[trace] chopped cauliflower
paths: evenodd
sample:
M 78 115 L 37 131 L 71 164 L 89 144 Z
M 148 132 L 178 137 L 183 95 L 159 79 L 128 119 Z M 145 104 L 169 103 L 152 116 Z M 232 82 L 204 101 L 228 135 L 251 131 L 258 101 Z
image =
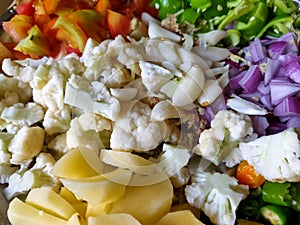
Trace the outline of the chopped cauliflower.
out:
M 251 120 L 249 116 L 242 114 L 236 113 L 232 111 L 228 110 L 222 110 L 217 113 L 211 123 L 211 128 L 203 131 L 200 135 L 199 140 L 199 145 L 198 143 L 192 151 L 210 161 L 216 165 L 218 165 L 223 161 L 228 167 L 232 167 L 237 164 L 242 160 L 238 147 L 239 143 L 247 138 L 253 134 L 253 129 Z
M 10 165 L 11 154 L 8 150 L 8 148 L 9 144 L 14 136 L 15 135 L 5 132 L 0 132 L 0 165 L 2 164 L 6 164 Z
M 8 123 L 14 123 L 19 124 L 23 126 L 31 126 L 36 123 L 42 121 L 44 117 L 44 111 L 42 107 L 36 103 L 32 102 L 30 102 L 26 104 L 21 103 L 17 103 L 11 106 L 7 107 L 4 108 L 1 115 L 1 119 L 5 120 Z
M 61 110 L 57 110 L 59 109 L 53 111 L 49 109 L 46 112 L 44 118 L 43 125 L 46 133 L 50 135 L 51 135 L 59 133 L 63 133 L 67 131 L 70 127 L 70 125 L 72 114 L 71 108 L 67 106 L 63 106 L 65 107 Z
M 172 176 L 170 178 L 171 181 L 173 186 L 176 188 L 177 188 L 181 187 L 185 185 L 189 182 L 190 178 L 189 169 L 187 167 L 183 167 L 179 172 Z
M 41 127 L 31 127 L 23 126 L 16 134 L 12 139 L 9 144 L 8 146 L 8 150 L 12 155 L 10 162 L 13 164 L 19 165 L 20 164 L 27 160 L 31 160 L 34 157 L 38 155 L 41 151 L 43 147 L 44 141 L 45 132 L 44 131 Z
M 70 150 L 70 148 L 68 148 L 66 140 L 66 133 L 63 133 L 56 136 L 52 139 L 51 139 L 47 145 L 47 149 L 48 148 L 50 153 L 51 153 L 56 160 L 60 159 L 60 158 Z
M 187 200 L 189 204 L 195 207 L 200 209 L 210 218 L 211 222 L 217 225 L 234 225 L 236 220 L 236 211 L 239 204 L 242 200 L 246 198 L 249 193 L 248 186 L 239 184 L 237 179 L 226 174 L 201 172 L 197 172 L 192 175 L 191 180 L 192 184 L 185 186 L 185 195 Z
M 248 163 L 252 165 L 258 173 L 262 175 L 267 180 L 275 182 L 300 182 L 300 142 L 297 134 L 293 128 L 291 128 L 276 134 L 261 137 L 247 143 L 241 142 L 239 146 L 243 159 L 248 161 Z
M 131 151 L 133 150 L 146 152 L 150 150 L 154 149 L 163 141 L 166 136 L 167 130 L 167 126 L 164 121 L 160 122 L 151 121 L 151 108 L 146 104 L 138 101 L 128 105 L 128 110 L 124 114 L 119 116 L 118 120 L 115 121 L 111 137 L 111 148 L 116 150 L 120 150 Z
M 74 148 L 83 147 L 87 149 L 98 151 L 100 149 L 105 147 L 105 145 L 102 141 L 101 136 L 101 131 L 107 130 L 111 130 L 111 122 L 107 119 L 99 115 L 90 112 L 86 112 L 75 118 L 71 121 L 71 125 L 70 129 L 66 132 L 66 143 L 68 148 Z
M 35 164 L 29 169 L 27 165 L 22 167 L 16 172 L 10 176 L 9 180 L 8 185 L 3 191 L 3 193 L 8 200 L 11 200 L 12 198 L 21 194 L 25 194 L 33 188 L 46 187 L 52 188 L 53 190 L 58 191 L 61 185 L 61 184 L 58 178 L 51 174 L 51 171 L 56 162 L 51 154 L 42 152 L 36 157 Z

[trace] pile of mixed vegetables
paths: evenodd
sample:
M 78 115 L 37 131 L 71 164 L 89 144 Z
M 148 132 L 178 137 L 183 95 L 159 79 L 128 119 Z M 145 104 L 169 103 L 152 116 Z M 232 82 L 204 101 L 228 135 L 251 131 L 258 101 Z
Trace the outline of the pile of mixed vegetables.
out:
M 105 0 L 92 1 L 78 0 L 21 0 L 16 7 L 16 13 L 9 21 L 3 22 L 2 28 L 10 38 L 0 43 L 2 70 L 0 78 L 0 182 L 6 186 L 3 192 L 8 201 L 27 195 L 34 188 L 49 187 L 58 192 L 63 185 L 62 180 L 51 173 L 57 162 L 72 149 L 79 149 L 93 168 L 97 168 L 95 160 L 90 157 L 87 151 L 99 156 L 107 150 L 127 153 L 141 157 L 157 164 L 157 170 L 166 174 L 173 184 L 174 192 L 174 205 L 184 203 L 201 210 L 197 218 L 206 224 L 228 225 L 237 223 L 240 219 L 254 221 L 248 224 L 300 224 L 300 64 L 298 32 L 300 25 L 300 2 L 291 0 L 144 0 L 113 1 Z M 145 175 L 144 169 L 136 170 L 136 165 L 128 165 L 125 169 Z

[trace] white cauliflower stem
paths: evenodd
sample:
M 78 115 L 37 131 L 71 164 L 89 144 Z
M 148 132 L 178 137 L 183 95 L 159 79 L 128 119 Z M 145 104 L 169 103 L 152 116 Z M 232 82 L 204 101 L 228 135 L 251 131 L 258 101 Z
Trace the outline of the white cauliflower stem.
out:
M 300 144 L 297 133 L 291 128 L 284 131 L 273 135 L 265 136 L 259 138 L 253 141 L 246 143 L 240 143 L 240 149 L 243 159 L 247 160 L 255 169 L 258 173 L 265 177 L 267 180 L 275 182 L 283 182 L 287 181 L 292 182 L 300 182 Z
M 216 114 L 215 118 L 211 121 L 211 128 L 203 131 L 199 138 L 199 143 L 193 150 L 196 154 L 200 155 L 215 164 L 215 165 L 219 165 L 221 162 L 225 162 L 227 166 L 231 167 L 235 165 L 241 161 L 241 157 L 238 148 L 239 143 L 247 137 L 253 134 L 253 129 L 251 120 L 249 116 L 243 114 L 235 113 L 232 111 L 226 110 L 222 110 Z
M 200 209 L 210 218 L 211 222 L 217 225 L 234 225 L 236 220 L 236 210 L 241 200 L 245 199 L 249 193 L 248 186 L 244 185 L 239 185 L 237 180 L 233 177 L 226 174 L 214 173 L 214 174 L 203 172 L 197 172 L 191 177 L 192 184 L 186 186 L 185 191 L 186 199 L 191 205 Z

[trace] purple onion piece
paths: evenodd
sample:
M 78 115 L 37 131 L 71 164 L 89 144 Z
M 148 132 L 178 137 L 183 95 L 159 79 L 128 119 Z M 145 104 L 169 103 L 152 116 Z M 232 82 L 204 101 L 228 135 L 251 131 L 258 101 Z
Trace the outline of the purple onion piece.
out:
M 278 104 L 286 98 L 286 97 L 291 96 L 297 93 L 298 92 L 300 92 L 300 85 L 298 84 L 292 83 L 290 82 L 286 79 L 273 79 L 270 83 L 269 85 L 270 89 L 271 101 L 273 105 L 277 105 Z
M 290 79 L 299 84 L 300 84 L 300 57 L 298 56 L 292 55 L 294 56 L 286 56 L 285 59 L 285 67 L 284 65 L 285 71 L 285 76 L 289 77 Z
M 266 130 L 269 126 L 269 124 L 266 118 L 267 117 L 261 116 L 253 116 L 251 117 L 254 131 L 256 133 L 260 136 L 266 135 Z
M 274 59 L 278 59 L 280 55 L 282 55 L 287 54 L 289 47 L 289 43 L 288 43 L 284 41 L 278 41 L 276 42 L 275 42 L 269 46 L 268 50 L 268 54 L 270 58 Z
M 267 56 L 267 52 L 265 46 L 263 46 L 260 39 L 256 38 L 249 44 L 249 50 L 252 60 L 253 63 L 261 63 L 265 61 Z
M 269 83 L 277 74 L 280 69 L 281 65 L 281 61 L 277 59 L 272 59 L 268 58 L 266 62 L 266 70 L 264 76 L 264 81 L 265 85 L 269 84 Z
M 290 118 L 286 124 L 288 128 L 300 128 L 300 114 L 299 116 L 295 116 Z
M 247 92 L 249 93 L 254 92 L 257 88 L 259 84 L 262 79 L 262 74 L 258 65 L 251 65 L 247 71 L 246 72 L 242 79 L 241 79 L 239 83 L 242 88 Z
M 299 116 L 300 114 L 300 97 L 290 96 L 288 97 L 287 97 L 279 104 L 276 107 L 275 106 L 273 112 L 275 117 L 276 116 L 280 117 L 283 116 Z
M 266 95 L 261 96 L 260 101 L 265 107 L 267 109 L 271 111 L 272 109 L 273 111 L 273 105 L 271 101 L 271 96 L 268 94 Z

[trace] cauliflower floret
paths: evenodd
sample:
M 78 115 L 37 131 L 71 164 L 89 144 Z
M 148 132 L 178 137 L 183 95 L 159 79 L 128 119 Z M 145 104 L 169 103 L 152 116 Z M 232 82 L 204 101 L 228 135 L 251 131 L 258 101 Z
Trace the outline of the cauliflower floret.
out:
M 5 120 L 8 123 L 12 123 L 19 124 L 22 126 L 30 126 L 38 122 L 43 120 L 44 116 L 44 112 L 42 107 L 34 102 L 30 102 L 26 104 L 20 103 L 15 104 L 9 107 L 4 108 L 1 115 L 1 119 Z
M 98 151 L 100 149 L 105 147 L 102 141 L 101 136 L 101 131 L 107 130 L 111 130 L 111 122 L 107 119 L 99 115 L 90 112 L 86 112 L 72 120 L 70 129 L 66 132 L 66 141 L 68 148 L 84 147 L 87 149 Z
M 65 107 L 61 110 L 57 110 L 59 109 L 53 111 L 49 109 L 46 112 L 44 118 L 43 125 L 45 130 L 47 134 L 52 135 L 58 133 L 63 133 L 67 131 L 70 127 L 71 117 L 71 109 L 67 106 L 63 106 Z
M 60 159 L 61 157 L 67 153 L 70 149 L 71 148 L 68 148 L 66 140 L 66 133 L 63 133 L 56 136 L 51 140 L 49 142 L 47 146 L 47 149 L 48 147 L 50 153 L 51 153 L 56 160 Z
M 8 149 L 8 151 L 13 155 L 10 161 L 13 165 L 14 164 L 18 165 L 27 160 L 29 160 L 33 158 L 39 154 L 43 148 L 44 140 L 45 133 L 43 129 L 39 127 L 31 127 L 23 126 L 12 139 L 9 144 Z
M 226 174 L 214 173 L 213 174 L 204 172 L 197 172 L 193 174 L 191 179 L 192 183 L 186 186 L 185 191 L 185 195 L 188 202 L 193 206 L 200 209 L 210 218 L 211 222 L 217 225 L 234 225 L 236 220 L 236 210 L 241 200 L 245 199 L 249 193 L 248 186 L 244 185 L 239 185 L 237 179 Z
M 54 189 L 52 190 L 58 191 L 61 185 L 59 179 L 52 174 L 51 175 L 51 171 L 56 162 L 54 158 L 53 158 L 51 154 L 42 152 L 36 158 L 35 164 L 32 168 L 22 167 L 16 172 L 9 177 L 8 187 L 3 190 L 3 193 L 8 200 L 12 199 L 12 198 L 21 194 L 25 194 L 29 192 L 32 188 L 47 187 Z
M 160 122 L 151 121 L 151 109 L 148 105 L 141 102 L 133 102 L 133 105 L 128 104 L 127 107 L 129 107 L 127 112 L 119 116 L 118 120 L 114 122 L 113 131 L 111 137 L 111 148 L 117 150 L 123 150 L 130 151 L 134 150 L 139 151 L 148 151 L 154 149 L 163 141 L 166 136 L 167 130 L 167 126 L 164 121 Z
M 182 187 L 182 186 L 187 184 L 190 179 L 189 169 L 187 167 L 183 167 L 179 172 L 174 175 L 170 177 L 170 179 L 174 187 L 177 188 Z
M 300 144 L 298 136 L 294 129 L 291 128 L 276 134 L 261 137 L 257 139 L 247 143 L 241 142 L 239 146 L 241 153 L 243 159 L 248 161 L 248 163 L 252 165 L 258 173 L 262 175 L 267 180 L 275 182 L 300 182 Z
M 3 102 L 5 106 L 10 106 L 16 103 L 26 103 L 30 100 L 32 96 L 32 92 L 30 87 L 28 84 L 11 77 L 8 77 L 2 74 L 0 74 L 0 98 L 1 102 Z
M 232 111 L 228 110 L 223 110 L 218 112 L 214 118 L 211 123 L 211 128 L 203 131 L 200 135 L 199 140 L 199 144 L 197 144 L 193 150 L 193 152 L 209 160 L 216 165 L 218 165 L 222 162 L 225 162 L 228 167 L 231 167 L 242 161 L 240 152 L 238 148 L 239 143 L 253 134 L 253 129 L 251 120 L 249 116 L 242 114 L 236 113 Z

